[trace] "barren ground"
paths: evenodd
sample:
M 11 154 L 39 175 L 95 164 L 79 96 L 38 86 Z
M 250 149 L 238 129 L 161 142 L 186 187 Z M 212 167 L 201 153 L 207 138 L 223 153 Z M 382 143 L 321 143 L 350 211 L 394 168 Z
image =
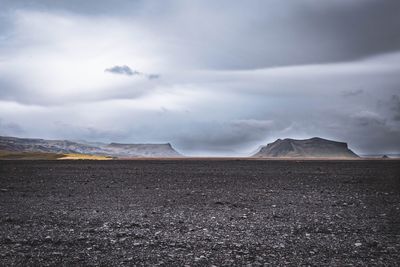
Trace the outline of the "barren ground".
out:
M 144 160 L 138 161 L 0 161 L 0 266 L 22 265 L 84 266 L 97 265 L 108 266 L 127 265 L 199 266 L 260 265 L 318 265 L 355 266 L 378 265 L 396 266 L 400 264 L 400 161 L 274 161 L 252 160 Z

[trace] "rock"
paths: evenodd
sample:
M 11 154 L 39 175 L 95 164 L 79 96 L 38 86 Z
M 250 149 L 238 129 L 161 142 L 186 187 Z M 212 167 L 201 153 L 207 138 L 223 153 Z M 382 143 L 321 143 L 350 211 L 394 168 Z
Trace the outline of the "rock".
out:
M 346 143 L 328 140 L 316 137 L 304 140 L 286 139 L 283 140 L 279 139 L 274 142 L 262 147 L 253 157 L 301 157 L 322 158 L 320 157 L 329 158 L 355 158 L 359 157 L 352 151 L 348 147 Z
M 112 143 L 108 144 L 96 142 L 97 143 L 93 143 L 82 141 L 77 142 L 66 140 L 56 140 L 34 139 L 26 138 L 8 137 L 0 136 L 0 150 L 15 152 L 27 152 L 44 153 L 67 154 L 73 153 L 75 154 L 98 155 L 104 155 L 112 157 L 122 157 L 126 158 L 137 157 L 182 157 L 182 155 L 173 148 L 170 143 L 162 144 L 128 144 Z M 53 169 L 49 169 L 50 172 Z

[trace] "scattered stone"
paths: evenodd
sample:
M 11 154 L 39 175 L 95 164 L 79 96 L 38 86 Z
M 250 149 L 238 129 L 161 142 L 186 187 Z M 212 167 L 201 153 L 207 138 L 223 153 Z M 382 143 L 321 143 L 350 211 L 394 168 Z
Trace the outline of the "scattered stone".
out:
M 11 194 L 2 194 L 0 226 L 0 265 L 9 266 L 23 265 L 34 266 L 119 266 L 277 266 L 283 265 L 316 266 L 324 265 L 343 266 L 398 266 L 400 248 L 396 225 L 400 200 L 395 173 L 399 166 L 393 161 L 322 162 L 268 161 L 252 161 L 250 165 L 243 161 L 211 161 L 206 164 L 201 161 L 158 161 L 125 161 L 90 163 L 83 161 L 73 165 L 67 162 L 14 163 L 0 162 L 2 171 L 0 179 L 15 186 Z M 115 181 L 112 191 L 103 189 L 112 176 Z M 95 171 L 96 175 L 84 189 L 82 182 Z M 48 165 L 55 166 L 52 176 L 45 173 Z M 362 185 L 342 182 L 362 179 Z M 7 164 L 20 167 L 7 173 Z M 28 166 L 29 172 L 22 171 L 20 166 Z M 68 192 L 73 192 L 74 198 L 67 198 Z M 196 192 L 188 197 L 186 193 L 192 190 Z M 286 175 L 289 168 L 294 175 Z M 353 163 L 358 168 L 353 173 Z M 42 175 L 43 183 L 37 178 Z M 162 188 L 155 194 L 156 187 Z M 207 197 L 200 197 L 203 191 Z M 329 254 L 329 262 L 324 258 Z M 89 165 L 94 167 L 88 172 Z M 322 169 L 316 174 L 316 168 Z

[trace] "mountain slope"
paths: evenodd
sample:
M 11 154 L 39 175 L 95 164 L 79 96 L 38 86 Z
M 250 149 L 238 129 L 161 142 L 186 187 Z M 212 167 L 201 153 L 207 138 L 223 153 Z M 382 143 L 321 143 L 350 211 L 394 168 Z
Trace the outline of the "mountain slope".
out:
M 46 153 L 69 154 L 77 153 L 79 154 L 98 155 L 102 155 L 116 157 L 177 157 L 182 156 L 169 144 L 123 144 L 113 143 L 109 144 L 97 143 L 88 144 L 81 142 L 77 142 L 65 140 L 56 140 L 34 139 L 10 137 L 0 137 L 0 150 L 15 152 L 42 152 Z
M 112 143 L 105 146 L 104 147 L 106 150 L 124 157 L 161 157 L 159 156 L 166 157 L 177 157 L 182 156 L 175 150 L 174 150 L 170 143 L 164 144 L 128 144 Z
M 340 142 L 328 140 L 316 137 L 312 138 L 303 140 L 289 139 L 279 139 L 274 142 L 262 147 L 253 157 L 293 157 L 326 158 L 357 158 L 358 156 L 352 151 L 348 148 L 347 143 Z

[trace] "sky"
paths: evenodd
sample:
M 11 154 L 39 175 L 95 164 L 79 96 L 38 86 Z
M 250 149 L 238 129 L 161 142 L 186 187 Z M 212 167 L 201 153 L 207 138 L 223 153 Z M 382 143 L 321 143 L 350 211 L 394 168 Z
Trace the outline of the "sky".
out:
M 196 156 L 246 156 L 278 138 L 308 138 L 317 136 L 345 142 L 358 154 L 400 153 L 400 1 L 388 0 L 338 0 L 332 1 L 310 0 L 252 0 L 244 1 L 182 0 L 144 1 L 122 0 L 111 1 L 99 0 L 0 0 L 0 135 L 34 138 L 59 139 L 130 143 L 170 143 L 182 154 Z

